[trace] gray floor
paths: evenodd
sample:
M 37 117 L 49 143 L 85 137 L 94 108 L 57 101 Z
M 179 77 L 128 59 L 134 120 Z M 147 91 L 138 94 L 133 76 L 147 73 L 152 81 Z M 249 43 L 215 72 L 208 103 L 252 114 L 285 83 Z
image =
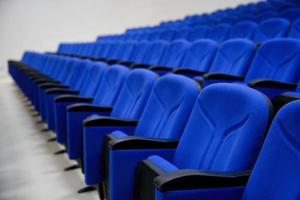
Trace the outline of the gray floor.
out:
M 42 124 L 38 124 L 33 112 L 26 103 L 25 99 L 20 92 L 11 79 L 6 77 L 1 77 L 0 80 L 0 200 L 67 200 L 91 200 L 98 199 L 97 192 L 95 191 L 83 194 L 77 194 L 76 191 L 84 186 L 83 181 L 83 177 L 79 169 L 64 173 L 63 168 L 75 163 L 70 162 L 65 155 L 54 156 L 52 153 L 62 148 L 54 142 L 48 144 L 47 139 L 53 137 L 53 133 L 40 131 L 44 128 Z

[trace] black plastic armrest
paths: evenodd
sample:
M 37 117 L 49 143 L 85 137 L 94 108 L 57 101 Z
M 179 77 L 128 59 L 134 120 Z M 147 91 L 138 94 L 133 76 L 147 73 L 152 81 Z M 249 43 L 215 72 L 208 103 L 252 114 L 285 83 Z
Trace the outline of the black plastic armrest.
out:
M 118 118 L 106 117 L 91 117 L 85 120 L 84 121 L 84 125 L 85 127 L 100 126 L 136 126 L 138 122 L 137 120 L 122 119 Z
M 54 101 L 57 102 L 79 102 L 77 101 L 84 102 L 90 102 L 94 99 L 91 97 L 83 97 L 75 95 L 61 95 L 63 96 L 56 97 Z
M 260 80 L 254 80 L 249 82 L 248 85 L 253 88 L 258 87 L 277 88 L 280 89 L 295 90 L 297 86 L 295 83 L 289 83 L 281 82 L 270 80 L 258 79 Z
M 56 80 L 54 80 L 50 78 L 40 77 L 42 78 L 36 78 L 32 79 L 36 84 L 47 83 L 58 83 L 59 85 L 60 82 Z
M 52 88 L 47 90 L 46 89 L 46 94 L 62 93 L 65 94 L 79 94 L 79 91 L 75 91 L 65 88 Z
M 136 63 L 129 66 L 132 68 L 149 68 L 153 65 L 139 63 Z
M 197 170 L 178 170 L 178 171 L 167 173 L 163 175 L 156 177 L 153 182 L 157 189 L 163 192 L 165 191 L 178 190 L 200 189 L 211 188 L 220 188 L 227 187 L 242 186 L 246 185 L 250 175 L 250 171 L 248 171 L 237 173 L 208 172 Z
M 50 87 L 54 88 L 52 87 L 63 88 L 67 88 L 70 86 L 65 85 L 55 82 L 45 82 L 40 84 L 39 83 L 39 87 L 43 89 L 52 88 Z
M 109 142 L 109 147 L 113 149 L 143 149 L 148 148 L 146 149 L 153 148 L 176 148 L 178 144 L 178 141 L 170 140 L 161 140 L 148 138 L 144 138 L 132 136 L 127 136 L 129 137 L 119 139 L 115 139 L 111 138 L 111 140 Z
M 67 107 L 67 111 L 72 112 L 94 112 L 92 111 L 97 112 L 110 112 L 112 111 L 112 107 L 106 106 L 107 107 L 94 105 L 93 104 L 79 103 L 74 104 L 76 105 L 72 105 Z
M 214 79 L 227 80 L 242 81 L 244 80 L 244 77 L 240 76 L 226 74 L 220 73 L 207 73 L 203 75 L 204 79 Z
M 173 73 L 178 74 L 185 74 L 194 75 L 196 76 L 203 75 L 205 72 L 193 70 L 192 69 L 180 68 L 176 68 L 178 69 L 174 69 L 173 72 Z
M 167 71 L 171 71 L 174 69 L 172 67 L 162 66 L 152 66 L 148 69 L 153 70 Z

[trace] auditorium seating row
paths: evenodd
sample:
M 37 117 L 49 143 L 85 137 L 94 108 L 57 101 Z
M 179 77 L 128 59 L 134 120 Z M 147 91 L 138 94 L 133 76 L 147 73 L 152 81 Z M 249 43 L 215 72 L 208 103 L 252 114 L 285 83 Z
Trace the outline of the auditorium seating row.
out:
M 102 39 L 98 42 L 61 44 L 56 53 L 25 52 L 21 61 L 9 61 L 9 73 L 48 128 L 56 134 L 56 141 L 65 147 L 69 159 L 77 161 L 82 171 L 86 185 L 98 188 L 100 197 L 112 200 L 136 200 L 229 199 L 300 199 L 300 179 L 296 178 L 300 176 L 300 141 L 298 117 L 300 113 L 300 39 L 274 34 L 274 37 L 266 38 L 258 42 L 252 38 L 234 38 L 220 42 L 207 38 L 188 41 L 183 39 L 168 41 L 162 40 L 136 41 L 107 41 Z M 277 5 L 279 0 L 250 5 L 257 7 L 268 4 Z M 288 25 L 286 29 L 278 28 L 286 35 L 290 29 Z M 273 20 L 287 21 L 283 19 L 268 19 Z M 273 27 L 267 30 L 273 32 Z M 253 29 L 253 35 L 258 34 Z
M 275 18 L 283 18 L 291 23 L 291 24 L 295 21 L 300 17 L 300 8 L 298 4 L 293 5 L 289 5 L 281 9 L 277 6 L 271 6 L 270 3 L 264 2 L 258 4 L 250 4 L 247 6 L 242 6 L 242 9 L 237 8 L 235 9 L 231 9 L 221 10 L 210 14 L 196 15 L 184 18 L 186 19 L 167 22 L 164 22 L 156 26 L 150 27 L 144 27 L 128 29 L 125 34 L 120 34 L 105 36 L 99 36 L 97 40 L 106 40 L 107 41 L 119 39 L 120 40 L 145 39 L 141 36 L 142 32 L 144 34 L 150 35 L 150 39 L 157 32 L 161 32 L 170 31 L 174 33 L 176 30 L 180 29 L 184 32 L 192 31 L 199 28 L 206 28 L 205 31 L 208 29 L 217 25 L 231 25 L 235 26 L 240 23 L 245 21 L 249 21 L 256 24 L 259 24 L 268 19 Z
M 159 25 L 159 27 L 186 26 L 191 27 L 199 25 L 199 24 L 204 25 L 214 25 L 218 23 L 228 23 L 233 24 L 242 20 L 260 21 L 272 17 L 283 17 L 287 19 L 292 21 L 299 17 L 299 6 L 298 2 L 294 4 L 285 4 L 284 0 L 281 5 L 277 4 L 276 6 L 273 2 L 266 2 L 255 3 L 257 4 L 250 3 L 246 5 L 242 5 L 235 8 L 230 8 L 222 10 L 218 10 L 214 12 L 209 14 L 193 15 L 187 16 L 183 19 L 180 19 L 162 22 Z M 140 30 L 140 28 L 132 28 L 127 31 L 132 32 Z M 153 27 L 148 26 L 143 29 L 156 28 L 156 26 Z

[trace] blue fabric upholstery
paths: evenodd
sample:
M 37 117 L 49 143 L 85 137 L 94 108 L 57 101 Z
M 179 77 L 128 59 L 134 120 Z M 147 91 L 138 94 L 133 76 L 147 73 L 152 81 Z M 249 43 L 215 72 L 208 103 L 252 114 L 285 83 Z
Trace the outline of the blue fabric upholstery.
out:
M 279 18 L 275 18 L 273 19 L 268 19 L 261 22 L 257 30 L 253 39 L 256 42 L 262 42 L 269 39 L 281 37 L 285 37 L 287 34 L 289 30 L 290 22 L 285 19 Z
M 295 101 L 284 106 L 279 112 L 273 121 L 273 122 L 257 161 L 251 175 L 244 193 L 243 198 L 244 200 L 257 199 L 300 199 L 300 193 L 299 189 L 300 181 L 297 177 L 300 177 L 299 165 L 300 167 L 300 151 L 299 147 L 300 141 L 300 137 L 299 133 L 300 125 L 298 122 L 300 111 L 300 101 Z
M 112 112 L 106 114 L 102 113 L 102 116 L 109 116 L 121 118 L 134 119 L 138 119 L 142 112 L 154 83 L 157 79 L 157 75 L 149 70 L 143 69 L 135 69 L 130 72 L 126 78 L 122 76 L 125 81 L 116 81 L 116 75 L 112 73 L 111 77 L 110 82 L 103 82 L 99 88 L 99 92 L 98 96 L 94 100 L 93 104 L 103 106 L 113 106 Z M 68 112 L 69 118 L 67 119 L 68 123 L 67 135 L 68 139 L 68 153 L 70 158 L 75 159 L 80 159 L 83 155 L 82 147 L 83 143 L 82 138 L 82 120 L 87 117 L 96 112 L 92 111 L 88 112 L 80 111 L 82 112 Z M 112 87 L 107 87 L 110 85 L 116 85 L 119 89 L 114 91 Z M 105 104 L 110 98 L 111 104 Z M 75 120 L 81 123 L 75 123 L 74 119 Z M 112 97 L 108 96 L 112 94 L 114 95 Z M 90 149 L 86 153 L 88 154 Z
M 232 27 L 231 32 L 229 38 L 240 38 L 251 39 L 253 38 L 256 31 L 258 27 L 258 26 L 255 22 L 251 21 L 243 21 L 236 24 Z
M 199 91 L 199 86 L 192 79 L 179 75 L 168 74 L 162 77 L 155 85 L 149 98 L 148 102 L 133 135 L 137 137 L 172 140 L 179 138 L 184 128 L 186 122 L 189 116 L 189 112 L 193 105 L 196 97 Z M 155 152 L 161 152 L 161 156 L 168 158 L 173 155 L 174 149 L 146 149 L 118 150 L 115 151 L 111 149 L 109 151 L 109 159 L 106 161 L 109 162 L 109 177 L 110 199 L 131 199 L 133 194 L 132 188 L 134 179 L 134 172 L 137 162 L 148 157 Z M 96 176 L 95 171 L 92 177 Z
M 207 36 L 208 39 L 210 39 L 214 40 L 218 42 L 222 42 L 228 38 L 230 32 L 231 26 L 229 24 L 225 24 L 226 23 L 222 24 L 219 24 L 215 26 L 210 30 L 208 35 Z
M 298 82 L 300 70 L 299 71 L 300 61 L 300 43 L 298 40 L 290 39 L 274 39 L 263 43 L 257 51 L 249 70 L 245 78 L 246 82 L 251 80 L 262 79 L 269 79 L 277 81 L 286 82 Z
M 208 71 L 208 67 L 209 68 L 217 50 L 217 43 L 212 40 L 206 39 L 201 39 L 192 43 L 192 44 L 187 50 L 184 56 L 180 65 L 180 67 L 199 71 L 204 71 L 202 72 Z
M 221 44 L 212 64 L 209 70 L 210 73 L 221 73 L 235 75 L 240 76 L 244 76 L 247 72 L 251 61 L 255 52 L 256 48 L 255 44 L 249 40 L 245 39 L 231 39 Z

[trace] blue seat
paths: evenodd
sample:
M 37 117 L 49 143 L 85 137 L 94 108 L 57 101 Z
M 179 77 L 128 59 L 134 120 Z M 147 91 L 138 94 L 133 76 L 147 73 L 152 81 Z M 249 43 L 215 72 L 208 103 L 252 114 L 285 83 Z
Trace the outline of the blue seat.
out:
M 151 45 L 145 53 L 142 64 L 147 64 L 148 66 L 157 65 L 158 65 L 160 60 L 163 55 L 163 54 L 166 50 L 169 44 L 169 42 L 161 40 L 159 40 L 152 42 Z
M 265 94 L 271 99 L 280 94 L 287 91 L 292 91 L 296 89 L 295 83 L 297 83 L 300 77 L 300 41 L 293 39 L 273 39 L 265 42 L 259 47 L 247 74 L 245 78 L 245 81 L 249 86 L 261 91 Z
M 55 97 L 66 94 L 77 94 L 84 95 L 87 88 L 85 86 L 85 81 L 89 76 L 90 69 L 93 64 L 93 62 L 74 59 L 70 62 L 73 63 L 70 70 L 70 68 L 67 69 L 69 74 L 71 70 L 74 72 L 72 72 L 69 80 L 67 85 L 70 87 L 66 88 L 62 88 L 55 85 L 55 86 L 50 88 L 48 87 L 40 87 L 39 94 L 39 104 L 43 106 L 42 111 L 42 118 L 48 124 L 48 128 L 51 130 L 55 130 L 54 109 L 53 101 Z
M 298 131 L 300 127 L 298 122 L 300 111 L 300 101 L 295 101 L 282 108 L 276 116 L 273 122 L 264 144 L 245 189 L 242 199 L 246 200 L 251 199 L 299 199 L 300 195 L 299 190 L 300 180 L 294 177 L 299 177 L 300 174 L 298 166 L 300 166 L 300 152 L 299 150 L 300 136 Z
M 243 38 L 252 40 L 251 39 L 253 38 L 256 31 L 258 27 L 257 23 L 256 23 L 252 21 L 243 21 L 236 24 L 232 27 L 231 32 L 229 36 L 230 39 L 235 38 Z
M 225 24 L 220 24 L 216 25 L 210 29 L 210 30 L 207 35 L 207 38 L 210 39 L 214 40 L 218 42 L 222 42 L 226 40 L 228 37 L 231 29 L 231 25 L 227 24 L 223 23 Z
M 179 74 L 184 74 L 184 75 L 192 77 L 196 75 L 202 74 L 202 72 L 207 72 L 212 62 L 217 51 L 218 45 L 215 41 L 207 39 L 199 39 L 192 43 L 190 47 L 187 49 L 180 65 L 178 68 L 173 70 L 174 73 Z
M 196 40 L 205 38 L 207 36 L 209 29 L 209 27 L 207 26 L 196 26 L 198 27 L 194 27 L 190 32 L 189 35 L 188 40 L 192 42 Z
M 286 19 L 278 18 L 272 18 L 274 19 L 269 19 L 265 20 L 260 23 L 258 28 L 253 39 L 256 42 L 262 42 L 266 40 L 281 37 L 285 37 L 287 34 L 289 30 L 290 23 Z
M 199 81 L 204 82 L 204 86 L 212 83 L 219 82 L 233 82 L 242 83 L 256 89 L 260 91 L 272 99 L 282 93 L 290 91 L 294 91 L 296 88 L 296 84 L 300 77 L 300 43 L 298 40 L 285 38 L 287 39 L 275 39 L 265 42 L 258 48 L 249 68 L 244 77 L 231 74 L 211 75 L 210 77 L 209 74 L 202 77 L 194 77 Z M 231 69 L 237 69 L 236 67 Z
M 257 91 L 242 85 L 224 83 L 220 83 L 209 86 L 203 90 L 198 97 L 178 145 L 176 149 L 173 150 L 173 154 L 165 155 L 160 152 L 152 150 L 153 154 L 146 159 L 139 163 L 136 173 L 135 194 L 137 198 L 142 200 L 155 199 L 159 200 L 200 199 L 195 195 L 203 193 L 203 199 L 224 199 L 220 196 L 228 197 L 228 192 L 234 192 L 234 189 L 225 190 L 222 194 L 206 196 L 206 193 L 213 192 L 215 188 L 210 190 L 206 190 L 205 187 L 210 185 L 209 177 L 217 177 L 219 174 L 244 171 L 252 169 L 263 142 L 264 135 L 267 130 L 271 112 L 271 103 L 264 95 Z M 153 178 L 156 188 L 152 184 Z M 222 182 L 216 182 L 222 186 Z
M 171 29 L 166 29 L 168 30 L 163 30 L 160 32 L 159 39 L 162 40 L 171 41 L 173 40 L 176 33 L 176 31 Z
M 249 178 L 249 173 L 237 170 L 232 173 L 219 173 L 213 177 L 206 173 L 198 173 L 197 178 L 195 177 L 193 184 L 198 185 L 190 189 L 184 185 L 184 190 L 179 190 L 177 185 L 176 191 L 166 191 L 167 186 L 167 181 L 162 180 L 165 176 L 168 180 L 171 183 L 171 178 L 163 175 L 155 179 L 154 182 L 157 186 L 155 199 L 159 200 L 164 199 L 170 199 L 174 200 L 181 199 L 231 199 L 243 200 L 258 199 L 299 199 L 299 187 L 300 183 L 299 179 L 294 178 L 299 176 L 300 155 L 299 146 L 300 138 L 298 133 L 299 127 L 297 120 L 300 113 L 300 101 L 295 101 L 283 107 L 275 117 L 263 145 Z M 183 180 L 182 175 L 178 175 L 177 178 Z M 164 189 L 162 186 L 165 184 Z
M 103 159 L 103 155 L 97 153 L 104 148 L 101 142 L 95 145 L 95 141 L 111 141 L 118 143 L 124 141 L 139 140 L 145 141 L 150 140 L 178 140 L 186 122 L 196 97 L 199 92 L 199 87 L 197 83 L 191 79 L 180 75 L 169 74 L 162 77 L 156 82 L 151 93 L 140 119 L 134 123 L 114 118 L 87 118 L 84 123 L 84 152 L 85 180 L 87 184 L 97 184 L 103 182 L 104 165 L 99 165 Z M 133 155 L 123 156 L 128 151 L 120 149 L 116 151 L 112 150 L 109 154 L 109 160 L 116 159 L 113 164 L 109 164 L 109 182 L 108 186 L 111 194 L 110 199 L 116 199 L 115 194 L 120 198 L 126 198 L 132 194 L 128 193 L 128 187 L 131 187 L 134 177 L 134 167 L 138 161 L 148 155 L 147 151 L 142 150 L 138 156 Z M 112 135 L 108 135 L 105 140 L 104 139 L 108 132 L 113 132 Z M 120 166 L 124 166 L 124 171 L 120 171 Z M 119 179 L 120 172 L 122 175 L 122 179 Z M 99 149 L 95 155 L 95 148 Z M 169 152 L 167 148 L 165 153 Z
M 87 117 L 97 114 L 97 115 L 115 117 L 117 118 L 130 119 L 134 120 L 139 119 L 145 105 L 154 83 L 158 78 L 158 77 L 155 73 L 145 69 L 135 69 L 130 72 L 121 85 L 120 91 L 115 95 L 114 99 L 115 103 L 110 103 L 111 106 L 106 106 L 110 104 L 106 104 L 99 102 L 95 102 L 92 104 L 73 104 L 72 106 L 68 106 L 67 111 L 67 151 L 70 159 L 76 160 L 83 158 L 83 144 L 82 121 Z M 113 91 L 106 89 L 104 85 L 99 94 L 99 100 L 108 97 L 105 93 L 109 94 Z M 98 151 L 93 152 L 97 154 L 101 150 L 99 147 Z
M 168 45 L 168 46 L 161 57 L 162 58 L 158 61 L 158 65 L 157 66 L 153 66 L 148 69 L 150 69 L 161 75 L 162 75 L 168 72 L 174 68 L 179 66 L 187 49 L 190 47 L 190 42 L 182 39 L 180 40 L 175 40 Z
M 106 72 L 102 76 L 100 82 L 97 87 L 95 94 L 91 97 L 87 99 L 78 97 L 62 96 L 60 95 L 56 97 L 52 103 L 54 119 L 55 124 L 54 125 L 57 137 L 57 141 L 62 144 L 67 144 L 67 107 L 73 104 L 78 103 L 93 103 L 94 105 L 109 106 L 113 106 L 116 100 L 124 80 L 130 70 L 124 66 L 120 65 L 111 65 L 113 66 L 107 67 Z M 83 96 L 79 95 L 82 97 L 86 97 L 88 96 Z M 73 125 L 72 123 L 69 125 Z
M 173 39 L 175 40 L 180 39 L 186 39 L 186 41 L 189 37 L 189 33 L 190 35 L 191 29 L 189 28 L 182 28 L 178 30 L 177 30 L 175 35 Z
M 252 41 L 245 39 L 232 39 L 226 41 L 222 43 L 207 73 L 202 76 L 202 79 L 198 78 L 197 80 L 202 81 L 202 84 L 204 87 L 213 83 L 219 82 L 223 79 L 227 80 L 227 76 L 240 77 L 244 77 L 247 73 L 256 50 L 256 45 Z M 237 81 L 238 80 L 232 80 Z

